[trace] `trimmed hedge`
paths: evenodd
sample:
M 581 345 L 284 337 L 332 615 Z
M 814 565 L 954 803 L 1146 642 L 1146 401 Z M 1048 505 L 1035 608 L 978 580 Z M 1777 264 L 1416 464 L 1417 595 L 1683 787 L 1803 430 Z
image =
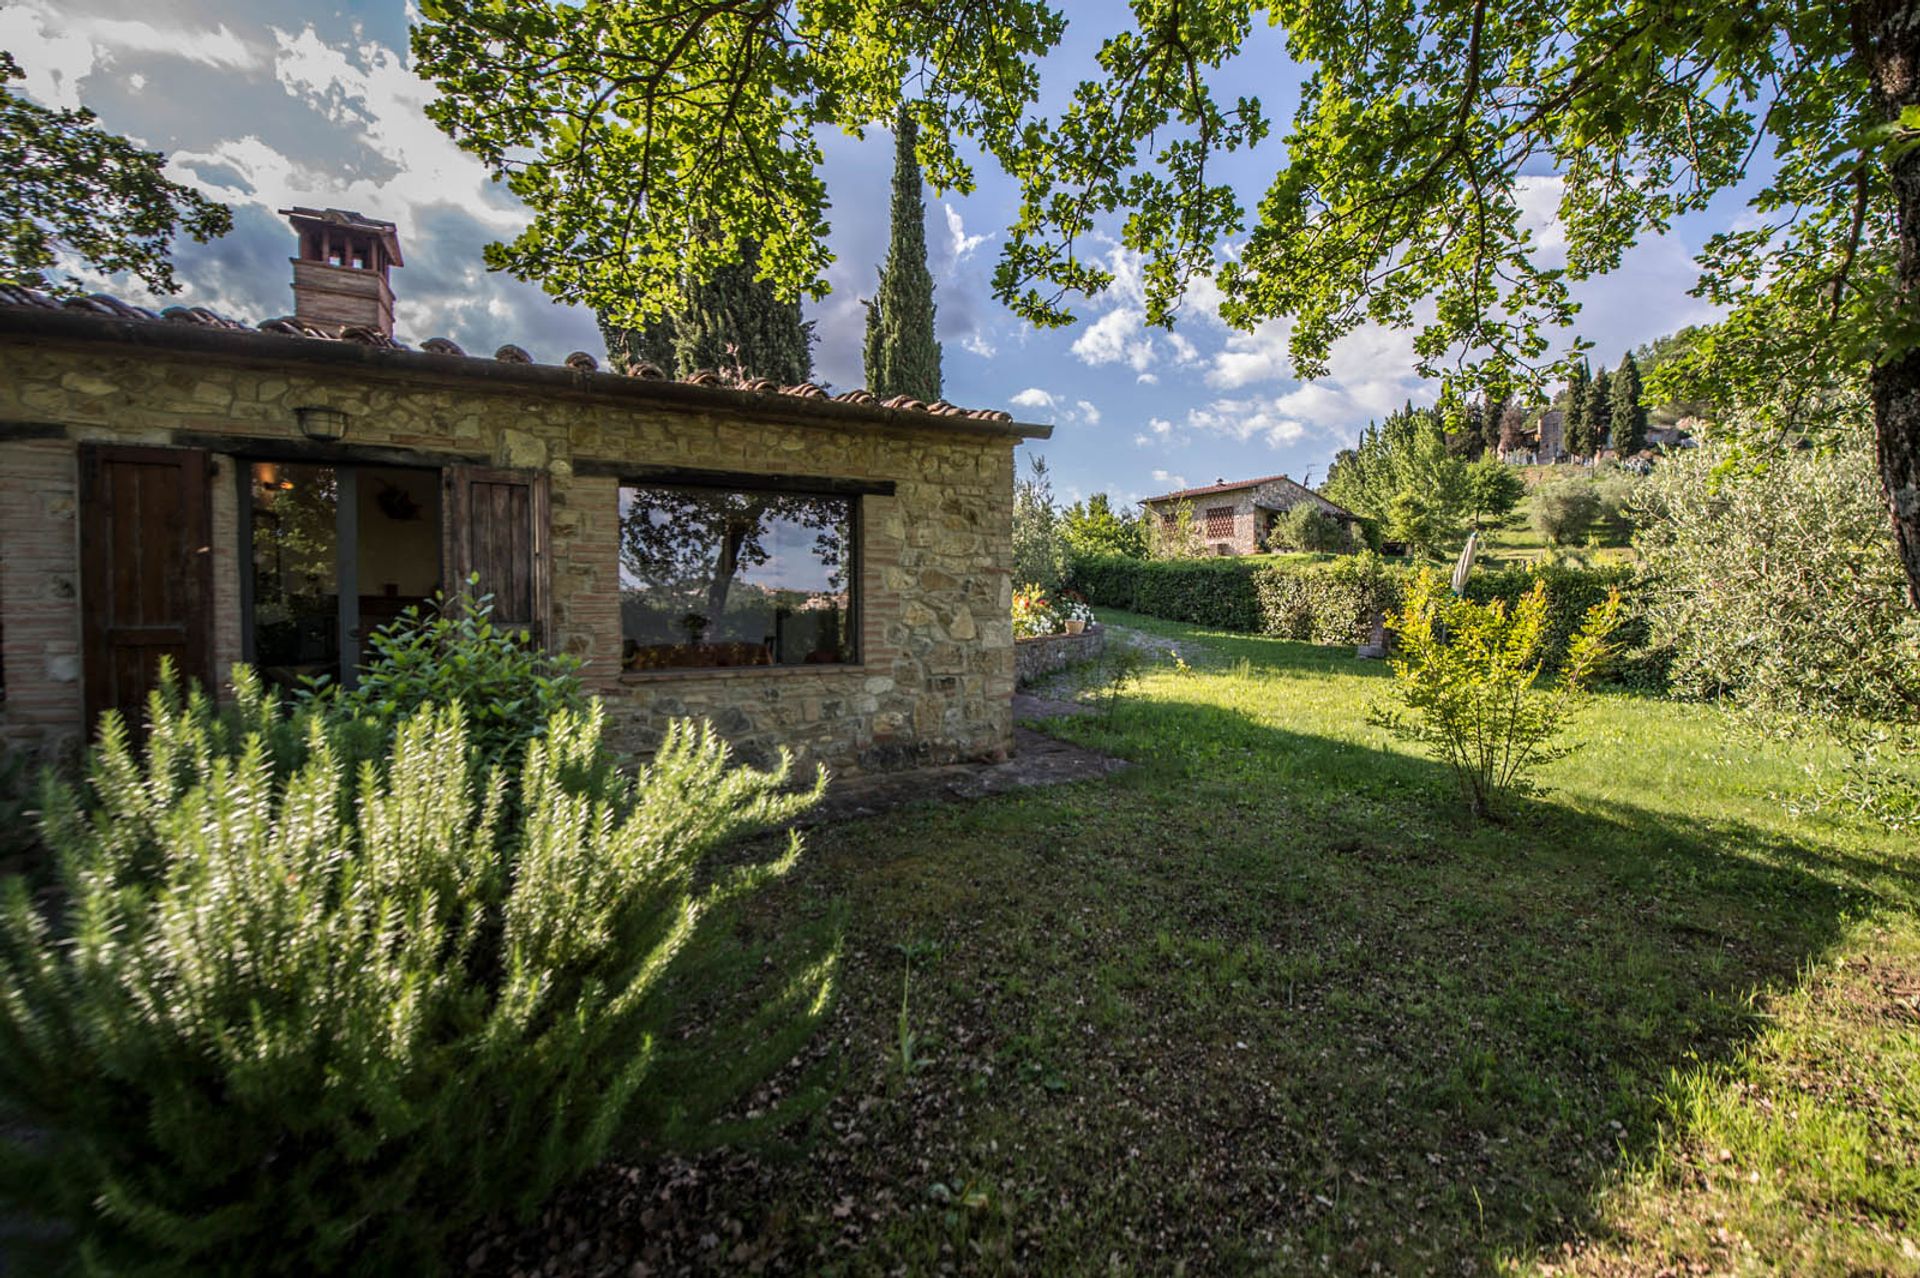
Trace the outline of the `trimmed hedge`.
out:
M 1188 560 L 1144 560 L 1105 556 L 1082 557 L 1073 564 L 1074 585 L 1094 604 L 1197 625 L 1331 645 L 1357 645 L 1368 640 L 1375 615 L 1397 609 L 1414 571 L 1365 552 L 1321 564 L 1291 565 L 1232 558 Z M 1633 572 L 1626 567 L 1584 568 L 1542 566 L 1538 568 L 1479 569 L 1470 577 L 1466 596 L 1478 603 L 1503 598 L 1511 604 L 1530 588 L 1537 574 L 1546 578 L 1549 600 L 1546 664 L 1557 667 L 1586 613 L 1616 586 L 1629 593 Z M 1644 623 L 1635 617 L 1620 636 L 1630 647 L 1644 638 Z
M 1261 629 L 1260 603 L 1254 584 L 1256 567 L 1232 556 L 1202 559 L 1151 560 L 1109 556 L 1091 556 L 1077 559 L 1071 568 L 1076 586 L 1092 604 L 1120 608 L 1156 617 L 1219 629 L 1257 632 Z

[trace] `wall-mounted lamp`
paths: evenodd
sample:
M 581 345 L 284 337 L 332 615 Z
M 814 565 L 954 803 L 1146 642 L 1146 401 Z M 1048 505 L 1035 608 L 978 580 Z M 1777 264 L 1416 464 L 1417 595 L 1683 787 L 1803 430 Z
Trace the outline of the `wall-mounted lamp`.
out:
M 321 406 L 300 406 L 293 410 L 300 432 L 309 440 L 320 443 L 336 443 L 343 439 L 348 429 L 349 419 L 346 413 L 337 409 Z

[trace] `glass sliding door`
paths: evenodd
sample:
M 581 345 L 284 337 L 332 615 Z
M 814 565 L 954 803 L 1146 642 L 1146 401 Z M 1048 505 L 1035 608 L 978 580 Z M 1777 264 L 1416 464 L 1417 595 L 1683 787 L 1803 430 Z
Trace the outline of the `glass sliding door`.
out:
M 441 585 L 441 473 L 434 469 L 255 461 L 247 464 L 243 560 L 249 565 L 244 630 L 246 655 L 267 682 L 291 689 L 306 679 L 322 677 L 351 684 L 366 652 L 366 637 L 410 606 L 424 604 Z
M 251 559 L 250 659 L 265 681 L 285 687 L 297 686 L 303 677 L 337 677 L 341 674 L 339 564 L 339 477 L 334 467 L 257 461 L 250 466 L 249 522 Z

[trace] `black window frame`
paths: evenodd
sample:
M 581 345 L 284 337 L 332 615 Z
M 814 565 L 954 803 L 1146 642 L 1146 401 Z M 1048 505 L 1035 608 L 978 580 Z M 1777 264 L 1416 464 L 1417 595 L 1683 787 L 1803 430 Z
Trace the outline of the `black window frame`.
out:
M 623 467 L 614 472 L 615 527 L 619 525 L 622 494 L 629 488 L 705 489 L 741 493 L 761 493 L 846 500 L 848 513 L 847 594 L 845 647 L 849 655 L 844 661 L 807 664 L 783 663 L 727 667 L 701 666 L 670 666 L 628 669 L 625 664 L 626 629 L 623 615 L 620 639 L 620 669 L 622 676 L 635 678 L 692 677 L 745 673 L 762 674 L 799 670 L 844 671 L 860 669 L 866 662 L 865 633 L 865 497 L 894 495 L 896 486 L 892 480 L 860 480 L 838 477 L 779 475 L 660 466 L 654 467 Z M 624 594 L 624 587 L 616 580 L 616 591 Z

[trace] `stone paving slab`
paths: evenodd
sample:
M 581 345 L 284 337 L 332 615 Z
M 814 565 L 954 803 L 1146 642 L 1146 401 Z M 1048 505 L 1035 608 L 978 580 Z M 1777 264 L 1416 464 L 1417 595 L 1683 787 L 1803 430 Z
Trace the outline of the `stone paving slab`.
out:
M 824 800 L 797 822 L 802 828 L 873 816 L 913 803 L 967 801 L 1037 786 L 1046 786 L 1105 777 L 1130 766 L 1125 760 L 1054 738 L 1025 727 L 1015 727 L 1015 754 L 1005 762 L 950 765 L 853 778 L 831 784 Z M 1020 695 L 1015 697 L 1015 720 L 1092 713 L 1087 707 Z

